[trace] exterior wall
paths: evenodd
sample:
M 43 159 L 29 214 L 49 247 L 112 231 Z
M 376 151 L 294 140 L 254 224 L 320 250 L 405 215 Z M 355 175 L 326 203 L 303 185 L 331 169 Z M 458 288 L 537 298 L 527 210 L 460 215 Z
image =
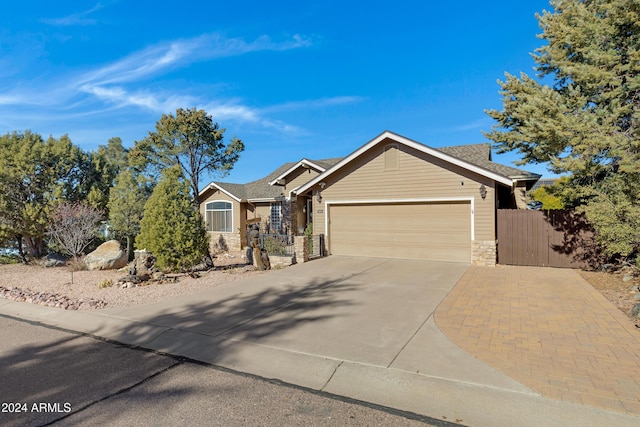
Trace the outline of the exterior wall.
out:
M 261 231 L 265 229 L 266 223 L 270 221 L 271 204 L 268 202 L 256 202 L 258 203 L 247 204 L 246 213 L 246 220 L 252 220 L 258 218 L 260 219 L 260 225 Z
M 318 176 L 318 172 L 312 169 L 305 169 L 301 167 L 287 176 L 287 180 L 286 184 L 283 188 L 283 193 L 288 197 L 290 191 L 295 189 L 308 182 L 317 176 Z
M 312 189 L 313 198 L 314 234 L 326 234 L 325 225 L 326 201 L 357 200 L 420 199 L 474 198 L 474 240 L 478 242 L 492 242 L 495 246 L 495 181 L 438 159 L 390 140 L 385 140 L 356 159 L 348 166 L 328 177 L 324 190 L 317 186 Z M 390 163 L 388 156 L 385 168 L 385 148 L 390 143 L 398 147 L 394 155 L 398 159 Z M 480 259 L 485 247 L 484 243 L 472 251 L 472 263 Z M 485 186 L 487 194 L 485 199 L 481 199 L 479 189 L 481 185 Z M 322 201 L 318 202 L 315 191 L 320 190 Z
M 521 182 L 514 190 L 514 195 L 516 207 L 518 209 L 528 209 L 526 208 L 527 198 L 527 190 L 524 182 Z
M 225 251 L 234 251 L 241 250 L 242 244 L 240 231 L 244 221 L 242 215 L 243 210 L 241 204 L 226 194 L 217 190 L 213 190 L 205 194 L 200 205 L 200 212 L 203 218 L 207 219 L 205 215 L 206 209 L 206 203 L 214 201 L 228 201 L 232 203 L 232 232 L 216 232 L 208 231 L 210 241 L 209 245 L 212 253 L 217 253 Z
M 215 254 L 220 253 L 232 251 L 237 251 L 241 250 L 242 246 L 241 236 L 240 233 L 234 232 L 229 233 L 215 232 L 209 232 L 210 239 L 209 244 L 210 252 Z
M 300 235 L 303 233 L 306 226 L 306 213 L 302 212 L 306 204 L 306 198 L 300 198 L 291 200 L 291 204 L 289 214 L 289 218 L 283 218 L 283 221 L 288 220 L 290 221 L 290 233 L 294 235 Z M 298 169 L 291 173 L 286 177 L 287 181 L 282 192 L 288 198 L 291 191 L 305 184 L 320 174 L 316 170 L 299 167 Z

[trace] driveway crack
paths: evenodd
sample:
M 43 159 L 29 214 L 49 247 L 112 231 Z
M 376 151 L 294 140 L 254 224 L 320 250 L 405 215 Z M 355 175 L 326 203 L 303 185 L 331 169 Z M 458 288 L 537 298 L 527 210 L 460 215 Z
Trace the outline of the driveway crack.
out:
M 341 367 L 344 362 L 345 361 L 340 361 L 340 362 L 335 368 L 331 375 L 328 379 L 320 389 L 320 391 L 323 391 L 330 382 L 336 373 L 339 368 Z
M 397 358 L 413 339 L 417 334 L 424 326 L 430 318 L 432 318 L 435 311 L 436 310 L 432 311 L 414 332 L 411 336 L 407 341 L 397 353 L 386 367 L 390 368 Z

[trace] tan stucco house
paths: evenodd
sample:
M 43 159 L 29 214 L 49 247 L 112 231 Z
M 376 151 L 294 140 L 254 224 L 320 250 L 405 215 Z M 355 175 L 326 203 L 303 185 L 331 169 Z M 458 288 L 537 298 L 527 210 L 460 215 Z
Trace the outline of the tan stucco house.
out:
M 391 132 L 385 131 L 344 158 L 317 160 L 304 159 L 283 165 L 265 178 L 245 184 L 212 182 L 201 191 L 201 209 L 213 245 L 226 245 L 230 249 L 240 249 L 246 245 L 246 229 L 248 224 L 259 223 L 262 231 L 301 235 L 309 223 L 313 223 L 313 235 L 323 235 L 327 254 L 462 262 L 493 265 L 496 260 L 496 208 L 525 208 L 525 194 L 541 176 L 491 161 L 491 149 L 488 143 L 435 149 Z

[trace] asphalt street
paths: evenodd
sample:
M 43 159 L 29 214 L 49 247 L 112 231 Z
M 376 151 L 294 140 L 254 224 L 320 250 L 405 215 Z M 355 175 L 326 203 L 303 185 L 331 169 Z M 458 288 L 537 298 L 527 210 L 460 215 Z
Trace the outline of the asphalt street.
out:
M 445 426 L 454 425 L 446 421 L 430 419 L 344 399 L 173 357 L 59 329 L 27 322 L 14 318 L 0 316 L 0 426 L 68 425 L 197 425 L 252 426 L 313 425 L 422 426 L 426 425 Z

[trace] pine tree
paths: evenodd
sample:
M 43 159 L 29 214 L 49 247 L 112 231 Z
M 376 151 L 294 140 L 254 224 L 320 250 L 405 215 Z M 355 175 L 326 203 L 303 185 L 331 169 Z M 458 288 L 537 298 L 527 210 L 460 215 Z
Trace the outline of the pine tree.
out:
M 186 270 L 201 262 L 208 254 L 208 237 L 200 214 L 193 209 L 189 186 L 178 167 L 174 166 L 163 171 L 162 178 L 145 204 L 140 233 L 136 239 L 136 247 L 145 248 L 153 253 L 157 260 L 157 266 L 163 270 Z
M 159 170 L 176 165 L 180 167 L 186 179 L 191 186 L 193 206 L 195 210 L 199 210 L 199 179 L 205 172 L 224 176 L 230 171 L 244 149 L 244 143 L 234 136 L 228 143 L 224 141 L 225 129 L 219 127 L 207 113 L 203 110 L 179 108 L 174 114 L 164 114 L 155 125 L 155 132 L 150 132 L 146 138 L 136 143 L 131 155 L 135 162 L 151 166 Z
M 110 231 L 118 238 L 125 238 L 127 243 L 127 254 L 131 254 L 131 239 L 134 239 L 140 231 L 140 223 L 143 216 L 146 197 L 144 189 L 136 179 L 131 169 L 124 169 L 116 179 L 114 187 L 110 190 L 108 206 Z
M 565 203 L 584 211 L 597 232 L 599 242 L 607 255 L 627 257 L 640 251 L 640 3 L 636 0 L 551 0 L 552 12 L 545 11 L 537 17 L 543 32 L 539 37 L 548 43 L 533 53 L 539 80 L 522 73 L 517 77 L 507 73 L 505 82 L 499 82 L 503 99 L 503 111 L 491 110 L 487 112 L 497 123 L 486 136 L 495 142 L 499 152 L 518 151 L 523 157 L 521 164 L 548 162 L 553 172 L 570 174 L 564 186 Z
M 0 213 L 0 242 L 12 244 L 18 248 L 22 260 L 26 263 L 26 253 L 37 258 L 45 254 L 47 228 L 49 224 L 53 207 L 60 201 L 82 201 L 83 195 L 79 189 L 86 175 L 85 165 L 86 155 L 80 148 L 72 144 L 68 136 L 64 135 L 58 139 L 50 137 L 45 141 L 39 134 L 28 131 L 23 133 L 15 132 L 0 136 Z

